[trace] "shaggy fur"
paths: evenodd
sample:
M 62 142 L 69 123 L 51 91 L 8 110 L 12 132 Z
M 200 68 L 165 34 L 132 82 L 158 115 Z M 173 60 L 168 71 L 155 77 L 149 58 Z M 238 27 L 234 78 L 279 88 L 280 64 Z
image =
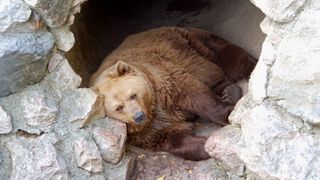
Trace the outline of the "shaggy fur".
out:
M 130 36 L 104 60 L 97 72 L 91 77 L 90 86 L 106 98 L 104 105 L 107 116 L 125 122 L 128 128 L 128 140 L 131 144 L 148 149 L 166 151 L 186 159 L 201 160 L 209 157 L 203 147 L 206 139 L 202 137 L 195 137 L 192 132 L 193 124 L 188 120 L 197 116 L 224 125 L 228 122 L 227 117 L 232 110 L 234 104 L 241 96 L 238 87 L 232 84 L 241 79 L 248 77 L 255 66 L 254 59 L 241 49 L 208 32 L 196 29 L 189 29 L 174 27 L 162 27 Z M 136 122 L 133 117 L 141 111 L 146 115 L 142 122 Z

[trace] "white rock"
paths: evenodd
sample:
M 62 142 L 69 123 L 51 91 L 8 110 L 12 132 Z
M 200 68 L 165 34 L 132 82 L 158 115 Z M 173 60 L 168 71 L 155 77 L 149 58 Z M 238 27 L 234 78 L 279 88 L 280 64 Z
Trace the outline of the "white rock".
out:
M 40 91 L 33 90 L 29 91 L 25 91 L 21 97 L 20 102 L 21 108 L 22 106 L 22 112 L 23 118 L 28 122 L 26 123 L 32 126 L 47 126 L 51 125 L 55 122 L 55 118 L 58 111 L 57 107 L 47 102 L 47 99 L 44 91 Z
M 70 90 L 72 91 L 67 91 L 64 93 L 60 103 L 60 115 L 69 122 L 80 121 L 85 124 L 92 121 L 92 120 L 100 118 L 104 116 L 103 98 L 99 96 L 90 89 L 86 88 L 80 88 L 82 89 Z
M 31 14 L 31 10 L 23 0 L 1 0 L 0 3 L 0 32 L 3 32 L 8 28 L 15 23 L 22 22 L 24 22 L 28 20 Z
M 307 0 L 250 0 L 250 1 L 263 11 L 269 18 L 275 21 L 282 22 L 287 22 L 291 21 L 294 17 L 296 17 L 299 12 L 299 11 L 303 6 L 306 1 Z
M 307 10 L 302 11 L 297 21 L 280 43 L 278 49 L 278 57 L 270 71 L 270 82 L 268 88 L 268 95 L 289 112 L 301 118 L 305 121 L 312 124 L 320 125 L 320 93 L 319 89 L 320 85 L 320 29 L 320 18 L 319 20 L 320 13 L 319 9 L 311 9 L 316 4 L 320 5 L 319 1 L 312 1 L 314 2 L 305 7 Z
M 6 145 L 11 155 L 12 166 L 12 170 L 9 179 L 69 179 L 69 175 L 67 171 L 65 162 L 62 158 L 57 152 L 53 144 L 56 142 L 54 137 L 46 137 L 50 135 L 43 135 L 36 138 L 12 137 L 11 139 Z
M 61 55 L 57 53 L 54 53 L 50 59 L 48 65 L 48 69 L 49 73 L 53 71 L 64 59 L 65 58 Z
M 58 27 L 62 25 L 66 20 L 73 1 L 74 0 L 57 0 L 53 1 L 49 0 L 24 0 L 33 10 L 37 12 L 45 23 L 50 27 Z
M 0 105 L 0 134 L 7 134 L 11 132 L 13 128 L 12 125 L 11 118 L 4 110 Z
M 84 138 L 80 138 L 74 142 L 74 149 L 77 162 L 79 167 L 80 167 L 88 171 L 95 172 L 101 172 L 102 170 L 102 159 L 98 149 L 96 145 L 93 140 L 88 140 Z
M 132 176 L 131 176 L 133 168 L 134 168 L 136 156 L 134 154 L 130 153 L 126 153 L 118 164 L 115 165 L 111 163 L 106 163 L 104 167 L 104 168 L 106 175 L 106 179 L 111 180 L 128 180 L 132 179 Z
M 224 127 L 220 130 L 212 134 L 206 142 L 205 147 L 206 152 L 212 157 L 216 160 L 222 162 L 223 166 L 224 164 L 224 169 L 227 170 L 241 173 L 238 175 L 242 175 L 244 166 L 245 166 L 236 153 L 236 145 L 240 138 L 241 133 L 240 129 L 235 128 L 230 125 Z
M 53 33 L 55 40 L 55 42 L 57 46 L 57 48 L 65 52 L 69 51 L 73 46 L 75 42 L 75 39 L 73 34 L 70 30 L 70 27 L 68 25 L 64 25 L 57 28 L 52 28 L 51 31 Z
M 120 160 L 121 159 L 125 149 L 125 144 L 127 136 L 126 129 L 126 125 L 123 123 L 107 118 L 103 120 L 107 123 L 104 125 L 99 127 L 93 127 L 93 134 L 95 141 L 97 144 L 101 153 L 103 159 L 110 162 L 114 164 L 117 164 Z
M 75 89 L 80 86 L 81 82 L 81 77 L 75 73 L 70 65 L 66 59 L 65 59 L 61 61 L 51 73 L 47 75 L 42 83 L 43 83 L 47 84 L 44 86 L 49 86 L 53 88 L 55 90 L 59 97 L 62 97 L 62 93 L 66 90 L 71 90 Z
M 268 68 L 266 64 L 261 60 L 259 60 L 255 68 L 250 77 L 249 82 L 248 88 L 250 93 L 251 93 L 252 97 L 255 102 L 260 103 L 267 97 L 267 92 L 266 87 L 268 75 Z
M 261 177 L 265 179 L 272 179 L 276 178 L 281 179 L 317 179 L 320 175 L 320 161 L 317 160 L 320 154 L 320 140 L 319 135 L 301 131 L 302 124 L 296 120 L 282 114 L 267 105 L 261 105 L 252 109 L 250 114 L 244 121 L 243 119 L 241 127 L 242 133 L 242 138 L 238 145 L 237 153 L 246 164 L 247 168 Z

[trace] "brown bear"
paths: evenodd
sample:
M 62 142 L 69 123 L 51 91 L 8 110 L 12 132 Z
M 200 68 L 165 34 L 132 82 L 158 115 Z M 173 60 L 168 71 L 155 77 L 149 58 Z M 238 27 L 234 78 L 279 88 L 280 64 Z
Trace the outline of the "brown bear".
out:
M 94 88 L 98 93 L 104 97 L 104 107 L 107 116 L 127 124 L 128 136 L 128 143 L 147 149 L 165 151 L 189 160 L 202 160 L 209 157 L 204 149 L 205 137 L 198 137 L 193 134 L 193 124 L 190 120 L 196 117 L 204 118 L 223 125 L 229 122 L 227 118 L 237 100 L 241 97 L 241 89 L 233 83 L 243 78 L 248 78 L 255 65 L 255 60 L 243 50 L 212 34 L 203 30 L 174 27 L 163 27 L 132 35 L 125 39 L 119 47 L 106 57 L 99 69 L 90 79 L 90 87 Z

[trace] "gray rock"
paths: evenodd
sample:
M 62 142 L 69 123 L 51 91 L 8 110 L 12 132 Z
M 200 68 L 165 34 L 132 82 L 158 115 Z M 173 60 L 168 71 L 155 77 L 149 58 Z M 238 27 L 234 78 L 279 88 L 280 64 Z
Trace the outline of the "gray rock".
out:
M 36 138 L 32 137 L 12 137 L 10 141 L 6 143 L 6 147 L 7 147 L 11 155 L 12 165 L 12 170 L 9 179 L 69 179 L 69 175 L 66 168 L 65 162 L 57 152 L 54 145 L 57 141 L 56 137 L 52 134 L 48 135 L 44 135 Z
M 58 27 L 62 25 L 63 25 L 67 18 L 69 11 L 70 8 L 72 4 L 73 0 L 57 0 L 53 1 L 49 0 L 24 0 L 33 10 L 37 12 L 45 23 L 50 27 Z
M 118 164 L 115 165 L 111 163 L 106 163 L 104 166 L 104 170 L 106 175 L 106 179 L 111 180 L 128 180 L 133 178 L 131 178 L 133 167 L 134 169 L 135 161 L 135 155 L 130 153 L 126 153 Z
M 114 164 L 117 164 L 120 160 L 121 159 L 125 149 L 125 144 L 127 136 L 126 128 L 126 124 L 110 119 L 111 118 L 108 118 L 104 119 L 105 123 L 103 126 L 94 126 L 92 132 L 93 132 L 93 136 L 98 146 L 101 153 L 103 159 L 110 162 Z
M 12 25 L 16 23 L 23 22 L 27 21 L 29 18 L 31 14 L 31 10 L 23 0 L 17 0 L 13 1 L 9 0 L 4 0 L 0 1 L 0 20 L 1 18 L 0 25 L 0 32 L 3 32 Z
M 286 22 L 290 21 L 295 17 L 296 17 L 299 11 L 303 6 L 306 1 L 306 0 L 257 0 L 250 0 L 250 1 L 263 11 L 268 17 L 275 21 L 282 22 Z
M 65 58 L 61 55 L 57 53 L 53 53 L 53 54 L 48 63 L 48 72 L 50 73 L 54 71 L 57 67 L 64 59 Z
M 320 16 L 320 10 L 315 8 L 320 5 L 317 1 L 305 7 L 309 10 L 302 11 L 300 15 L 290 31 L 291 33 L 283 35 L 281 40 L 278 45 L 277 60 L 270 70 L 271 75 L 268 90 L 268 95 L 289 112 L 298 117 L 311 124 L 316 125 L 320 125 L 320 93 L 319 89 L 320 85 L 320 63 L 319 59 L 320 55 L 319 51 L 320 43 L 318 36 L 320 36 L 320 19 L 316 17 Z
M 70 30 L 70 29 L 69 25 L 66 25 L 55 28 L 52 28 L 51 31 L 53 34 L 57 48 L 65 52 L 69 51 L 73 46 L 75 42 L 75 39 L 73 34 Z
M 245 163 L 248 169 L 249 169 L 264 179 L 271 179 L 275 178 L 282 179 L 318 179 L 315 177 L 320 177 L 320 161 L 317 160 L 320 154 L 320 141 L 319 134 L 312 134 L 305 129 L 302 123 L 298 123 L 296 119 L 281 113 L 274 109 L 274 106 L 266 104 L 253 108 L 247 118 L 242 121 L 241 127 L 242 135 L 236 149 L 239 156 Z
M 60 99 L 62 97 L 62 93 L 67 90 L 71 90 L 75 89 L 80 86 L 81 82 L 81 77 L 75 73 L 70 65 L 66 59 L 60 60 L 56 60 L 57 56 L 59 56 L 60 55 L 56 55 L 52 61 L 59 61 L 58 65 L 55 65 L 55 66 L 54 70 L 44 78 L 44 81 L 42 81 L 42 84 L 51 88 L 54 89 Z
M 90 89 L 86 88 L 82 88 L 80 89 L 70 90 L 64 92 L 62 98 L 60 102 L 60 115 L 69 122 L 81 121 L 81 123 L 85 122 L 89 122 L 95 119 L 96 119 L 100 118 L 104 116 L 104 108 L 102 102 L 103 99 L 100 97 Z
M 102 159 L 97 147 L 94 141 L 92 140 L 88 140 L 85 138 L 80 138 L 74 142 L 74 148 L 75 154 L 77 161 L 78 166 L 88 171 L 95 172 L 101 172 L 102 170 Z
M 12 125 L 11 118 L 4 110 L 0 105 L 0 134 L 7 134 L 11 132 L 13 128 Z
M 22 114 L 22 118 L 24 118 L 28 125 L 33 126 L 47 126 L 51 125 L 55 122 L 56 114 L 58 113 L 58 109 L 55 105 L 54 103 L 48 102 L 45 92 L 40 89 L 34 89 L 36 90 L 25 91 L 21 93 L 22 95 L 20 99 L 20 103 Z
M 0 104 L 5 108 L 7 112 L 11 117 L 14 129 L 22 129 L 30 133 L 38 134 L 42 131 L 46 131 L 50 129 L 52 125 L 56 122 L 55 119 L 58 113 L 58 109 L 57 102 L 59 100 L 52 96 L 52 91 L 46 90 L 46 87 L 36 84 L 26 88 L 22 91 L 18 93 L 0 99 Z
M 16 92 L 22 88 L 40 81 L 43 77 L 45 75 L 47 63 L 47 57 L 49 52 L 53 46 L 53 38 L 51 34 L 47 32 L 43 31 L 30 32 L 30 29 L 23 29 L 22 32 L 0 34 L 0 85 L 0 97 L 8 95 Z
M 212 134 L 206 142 L 205 146 L 205 150 L 209 153 L 209 155 L 215 159 L 219 162 L 222 162 L 224 169 L 229 171 L 238 172 L 239 176 L 243 175 L 243 171 L 245 166 L 243 162 L 241 161 L 236 153 L 236 145 L 240 138 L 241 133 L 240 129 L 235 128 L 230 125 L 226 126 L 220 130 Z

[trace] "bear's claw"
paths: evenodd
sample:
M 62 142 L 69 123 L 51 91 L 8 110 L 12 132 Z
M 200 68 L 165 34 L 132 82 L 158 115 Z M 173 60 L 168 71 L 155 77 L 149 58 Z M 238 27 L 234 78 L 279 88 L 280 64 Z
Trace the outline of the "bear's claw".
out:
M 233 84 L 229 86 L 224 89 L 222 97 L 223 102 L 229 103 L 233 105 L 235 105 L 237 102 L 242 96 L 242 90 L 238 85 L 234 84 Z

